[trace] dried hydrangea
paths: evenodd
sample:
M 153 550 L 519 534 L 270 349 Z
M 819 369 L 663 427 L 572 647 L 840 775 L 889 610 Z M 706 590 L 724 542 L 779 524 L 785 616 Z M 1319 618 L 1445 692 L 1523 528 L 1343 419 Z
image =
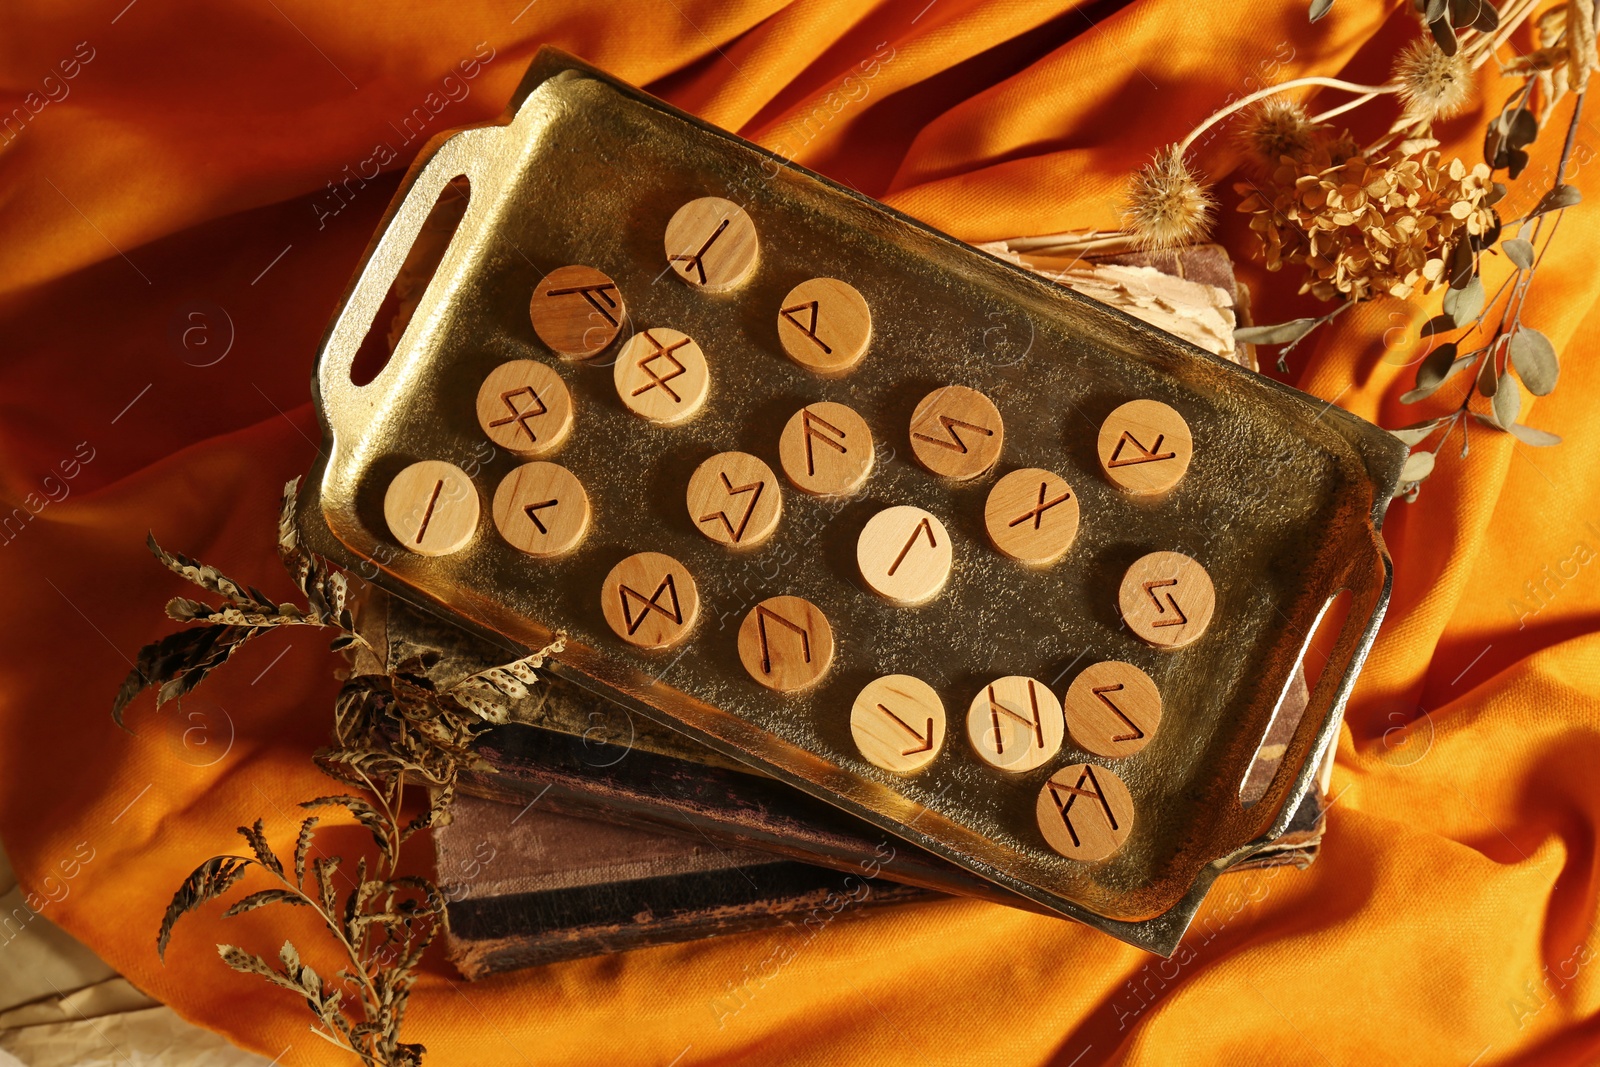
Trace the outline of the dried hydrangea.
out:
M 1343 140 L 1321 145 L 1302 158 L 1285 158 L 1266 184 L 1237 186 L 1244 199 L 1238 210 L 1251 214 L 1250 228 L 1261 238 L 1267 269 L 1277 271 L 1287 264 L 1303 265 L 1307 271 L 1301 289 L 1325 300 L 1344 299 L 1359 301 L 1381 293 L 1403 298 L 1430 291 L 1446 277 L 1447 259 L 1453 247 L 1465 237 L 1485 235 L 1495 223 L 1485 200 L 1491 193 L 1491 171 L 1483 163 L 1469 169 L 1459 158 L 1443 164 L 1434 141 L 1407 142 L 1387 151 L 1367 155 Z

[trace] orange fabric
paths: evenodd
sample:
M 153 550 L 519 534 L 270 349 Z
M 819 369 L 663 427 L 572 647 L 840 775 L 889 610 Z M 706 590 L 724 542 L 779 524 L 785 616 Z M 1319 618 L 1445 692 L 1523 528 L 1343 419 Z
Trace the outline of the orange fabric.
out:
M 305 757 L 326 735 L 335 664 L 314 634 L 285 634 L 250 647 L 179 710 L 136 706 L 126 735 L 108 721 L 108 704 L 137 647 L 169 629 L 158 607 L 183 587 L 144 554 L 143 532 L 288 597 L 272 548 L 278 488 L 310 465 L 316 433 L 306 390 L 317 341 L 416 141 L 400 147 L 407 115 L 428 133 L 496 115 L 537 45 L 552 42 L 968 240 L 1116 224 L 1117 193 L 1129 169 L 1217 106 L 1266 82 L 1313 72 L 1377 81 L 1414 27 L 1408 3 L 1342 0 L 1313 28 L 1301 0 L 1260 5 L 1049 0 L 745 3 L 556 0 L 348 5 L 14 1 L 0 33 L 0 93 L 13 120 L 0 141 L 0 517 L 23 505 L 38 516 L 0 537 L 0 836 L 39 909 L 184 1015 L 284 1064 L 343 1063 L 294 997 L 223 968 L 214 941 L 272 951 L 287 933 L 331 974 L 318 934 L 296 915 L 266 911 L 223 922 L 215 905 L 180 925 L 163 968 L 153 938 L 170 893 L 201 858 L 238 848 L 232 827 L 262 815 L 275 842 L 288 848 L 298 802 L 326 789 Z M 433 958 L 413 1000 L 406 1031 L 437 1063 L 1160 1063 L 1271 1062 L 1586 1063 L 1600 1058 L 1596 880 L 1600 545 L 1600 358 L 1592 276 L 1600 245 L 1587 203 L 1571 214 L 1531 288 L 1526 315 L 1565 353 L 1561 388 L 1525 416 L 1568 440 L 1542 452 L 1481 432 L 1464 461 L 1450 451 L 1417 503 L 1394 508 L 1386 533 L 1396 561 L 1395 600 L 1341 737 L 1327 847 L 1311 870 L 1225 877 L 1175 960 L 1163 963 L 1077 925 L 967 901 L 895 908 L 831 924 L 810 941 L 792 928 L 534 970 L 467 986 Z M 1302 388 L 1392 426 L 1418 417 L 1395 400 L 1411 379 L 1401 327 L 1421 322 L 1424 308 L 1380 301 L 1349 314 L 1295 360 Z M 1275 320 L 1309 312 L 1293 281 L 1245 266 L 1259 313 Z M 1486 113 L 1510 88 L 1486 73 L 1478 106 L 1443 129 L 1470 162 Z M 387 174 L 332 193 L 383 141 L 400 149 Z M 1219 136 L 1200 155 L 1226 192 L 1236 152 Z M 1541 136 L 1531 174 L 1554 165 L 1560 135 Z M 1376 128 L 1393 114 L 1383 101 L 1350 117 Z M 1229 216 L 1221 235 L 1243 260 L 1244 228 Z M 359 848 L 358 838 L 332 834 L 330 851 Z M 1531 179 L 1506 207 L 1531 204 Z

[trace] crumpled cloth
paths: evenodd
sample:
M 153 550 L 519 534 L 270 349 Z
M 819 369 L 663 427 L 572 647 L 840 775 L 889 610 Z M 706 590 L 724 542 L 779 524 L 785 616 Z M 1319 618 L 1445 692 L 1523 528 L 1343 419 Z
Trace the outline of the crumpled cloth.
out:
M 302 913 L 269 908 L 223 922 L 216 904 L 180 922 L 163 967 L 154 935 L 170 895 L 196 863 L 242 845 L 232 830 L 259 817 L 288 852 L 302 801 L 329 790 L 307 756 L 327 736 L 336 661 L 311 631 L 262 638 L 183 703 L 158 713 L 146 696 L 118 731 L 108 704 L 138 647 L 170 629 L 159 607 L 186 587 L 146 555 L 145 532 L 288 600 L 273 545 L 280 488 L 309 467 L 318 440 L 307 389 L 315 347 L 405 164 L 433 133 L 496 116 L 537 46 L 549 42 L 966 240 L 1115 226 L 1125 175 L 1214 109 L 1267 83 L 1313 72 L 1375 82 L 1418 27 L 1408 5 L 1341 0 L 1313 27 L 1303 0 L 1247 5 L 1168 0 L 913 0 L 907 3 L 515 0 L 372 4 L 13 1 L 0 21 L 0 531 L 0 831 L 32 904 L 177 1012 L 283 1064 L 344 1063 L 295 996 L 225 968 L 211 946 L 223 940 L 272 956 L 288 936 L 328 975 L 325 939 Z M 1340 736 L 1326 846 L 1312 868 L 1224 877 L 1175 958 L 1163 962 L 1079 925 L 958 900 L 839 917 L 814 933 L 792 928 L 572 963 L 466 985 L 431 957 L 405 1022 L 434 1064 L 989 1063 L 1589 1063 L 1600 1057 L 1594 939 L 1600 749 L 1599 331 L 1593 313 L 1600 235 L 1587 202 L 1572 212 L 1533 281 L 1524 315 L 1563 352 L 1561 388 L 1523 413 L 1567 442 L 1539 451 L 1482 430 L 1463 461 L 1450 445 L 1416 504 L 1395 505 L 1385 531 L 1397 568 L 1393 603 Z M 1350 312 L 1295 354 L 1294 385 L 1390 427 L 1447 410 L 1457 392 L 1405 409 L 1417 328 L 1437 305 L 1379 300 Z M 1244 164 L 1226 132 L 1196 157 L 1223 192 L 1221 240 L 1235 250 L 1261 322 L 1319 313 L 1292 276 L 1259 270 L 1229 188 Z M 1488 67 L 1469 113 L 1440 127 L 1446 150 L 1476 161 L 1483 124 L 1513 88 Z M 1526 210 L 1552 174 L 1565 124 L 1559 117 L 1503 211 Z M 1382 100 L 1339 120 L 1376 134 L 1394 115 Z M 353 859 L 363 835 L 338 828 L 321 845 Z M 1588 188 L 1586 131 L 1573 183 Z

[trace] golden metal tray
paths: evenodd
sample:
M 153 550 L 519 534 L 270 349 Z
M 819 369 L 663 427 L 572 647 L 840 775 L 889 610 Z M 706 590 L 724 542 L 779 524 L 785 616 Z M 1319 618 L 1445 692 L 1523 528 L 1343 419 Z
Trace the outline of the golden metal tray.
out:
M 548 50 L 537 56 L 500 125 L 469 129 L 435 141 L 407 176 L 325 339 L 313 384 L 326 443 L 299 503 L 312 548 L 470 627 L 534 649 L 565 633 L 562 673 L 1053 909 L 1151 950 L 1171 953 L 1217 873 L 1284 830 L 1334 739 L 1343 706 L 1387 604 L 1391 565 L 1377 530 L 1406 449 L 1388 433 L 978 251 L 670 107 L 568 56 Z M 1095 865 L 1065 859 L 1046 846 L 1034 818 L 1035 799 L 1053 768 L 1096 759 L 1072 747 L 1035 771 L 1006 775 L 978 761 L 960 727 L 970 697 L 999 675 L 1033 675 L 1061 693 L 1074 672 L 1100 659 L 1125 659 L 1152 675 L 1165 698 L 1161 731 L 1144 751 L 1115 763 L 1138 805 L 1134 833 L 1114 856 Z M 735 555 L 694 530 L 682 497 L 690 471 L 715 451 L 752 451 L 777 469 L 777 432 L 792 411 L 818 399 L 850 403 L 888 446 L 862 493 L 841 503 L 785 489 L 780 530 L 756 551 Z M 588 536 L 572 556 L 545 562 L 518 553 L 497 535 L 486 503 L 517 458 L 488 449 L 473 410 L 485 373 L 512 358 L 542 360 L 566 380 L 578 409 L 575 433 L 556 458 L 585 484 L 595 512 Z M 655 428 L 624 410 L 612 385 L 611 348 L 592 364 L 562 361 L 537 341 L 528 317 L 528 296 L 543 273 L 573 262 L 600 268 L 620 285 L 634 327 L 669 326 L 697 339 L 713 369 L 712 402 L 686 425 Z M 878 508 L 909 502 L 941 516 L 956 544 L 956 570 L 941 597 L 923 608 L 894 607 L 864 590 L 854 570 L 855 535 Z M 642 549 L 670 553 L 696 576 L 703 604 L 697 630 L 683 648 L 651 655 L 618 642 L 600 613 L 600 581 L 618 560 Z M 952 717 L 946 749 L 924 772 L 904 778 L 875 769 L 854 748 L 847 719 L 854 696 L 869 679 L 885 673 L 911 673 L 934 685 Z M 1026 569 L 988 548 L 981 525 L 985 495 L 997 476 L 1023 465 L 1060 470 L 1079 495 L 1083 523 L 1070 553 L 1049 569 Z M 1096 467 L 1096 427 L 1113 407 L 1136 396 L 1160 399 L 1183 411 L 1197 443 L 1189 474 L 1165 499 L 1154 503 L 1117 493 Z M 1203 639 L 1177 652 L 1149 648 L 1120 625 L 1116 585 L 1131 561 L 1154 549 L 1181 550 L 1205 563 L 1217 587 L 1217 615 Z M 776 308 L 795 283 L 818 275 L 849 280 L 874 309 L 874 340 L 864 363 L 847 379 L 823 381 L 784 357 L 775 331 Z M 740 666 L 734 637 L 756 601 L 778 594 L 804 596 L 827 612 L 839 647 L 831 672 L 812 690 L 783 696 L 757 686 Z M 990 475 L 955 485 L 912 463 L 905 430 L 917 399 L 950 381 L 983 390 L 1005 413 L 1004 456 Z M 469 470 L 484 504 L 476 536 L 455 554 L 430 558 L 401 549 L 386 528 L 381 502 L 394 474 L 419 459 L 447 459 Z M 662 230 L 680 204 L 710 194 L 745 204 L 760 231 L 761 261 L 748 284 L 714 295 L 665 276 Z M 368 385 L 352 384 L 354 355 L 442 189 L 463 175 L 471 186 L 465 214 L 386 366 Z M 1256 804 L 1241 801 L 1240 787 L 1328 604 L 1349 589 L 1352 607 L 1273 782 Z

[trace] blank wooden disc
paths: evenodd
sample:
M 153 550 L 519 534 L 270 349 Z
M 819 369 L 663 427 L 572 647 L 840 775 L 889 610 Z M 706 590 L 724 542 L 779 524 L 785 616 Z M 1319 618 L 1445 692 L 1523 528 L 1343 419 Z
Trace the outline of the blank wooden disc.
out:
M 1070 859 L 1091 862 L 1107 858 L 1118 850 L 1131 832 L 1135 817 L 1133 800 L 1124 782 L 1109 769 L 1085 763 L 1063 767 L 1052 775 L 1041 790 L 1036 806 L 1037 821 L 1047 843 L 1057 852 Z
M 898 605 L 914 605 L 930 601 L 942 590 L 950 575 L 953 563 L 953 550 L 947 530 L 937 516 L 908 504 L 881 510 L 867 522 L 858 538 L 857 561 L 863 580 L 872 591 Z
M 1060 558 L 1072 544 L 1078 530 L 1080 514 L 1078 500 L 1064 479 L 1052 472 L 1036 468 L 1026 468 L 1009 473 L 998 481 L 990 491 L 985 508 L 985 528 L 995 547 L 1008 557 L 1032 564 L 1048 564 Z
M 672 557 L 656 552 L 641 552 L 623 559 L 609 572 L 602 585 L 601 602 L 604 617 L 617 636 L 636 647 L 654 649 L 670 647 L 680 642 L 688 635 L 698 615 L 699 603 L 696 583 L 686 568 Z
M 587 358 L 599 353 L 615 339 L 625 318 L 625 308 L 620 291 L 613 280 L 598 270 L 581 264 L 559 267 L 545 275 L 535 287 L 530 303 L 530 317 L 536 334 L 553 351 L 569 359 Z
M 614 382 L 621 401 L 634 413 L 652 422 L 669 425 L 685 421 L 701 408 L 708 394 L 709 372 L 705 358 L 699 346 L 685 334 L 668 328 L 654 327 L 635 334 L 623 345 L 613 369 Z
M 968 738 L 974 750 L 983 761 L 1001 770 L 1020 772 L 1036 768 L 1055 756 L 1060 750 L 1064 737 L 1064 722 L 1061 706 L 1054 695 L 1043 682 L 1023 676 L 1008 676 L 996 680 L 979 691 L 970 705 L 967 720 Z
M 691 520 L 698 530 L 714 541 L 735 548 L 752 547 L 767 539 L 776 530 L 781 514 L 781 492 L 775 476 L 769 467 L 757 457 L 744 452 L 723 452 L 706 459 L 691 475 L 686 494 L 686 502 Z
M 390 531 L 399 543 L 413 552 L 430 556 L 449 555 L 464 546 L 476 530 L 480 507 L 477 490 L 465 473 L 454 465 L 443 461 L 425 460 L 407 466 L 391 482 L 385 494 L 384 513 Z
M 686 203 L 675 212 L 666 227 L 664 240 L 669 266 L 676 275 L 688 284 L 711 291 L 724 291 L 737 286 L 749 277 L 759 259 L 759 245 L 754 224 L 747 212 L 735 203 L 719 197 L 704 197 Z
M 1062 702 L 1068 732 L 1074 743 L 1085 751 L 1110 759 L 1132 755 L 1146 746 L 1157 732 L 1161 716 L 1161 695 L 1155 683 L 1145 672 L 1130 664 L 1118 661 L 1103 661 L 1092 665 L 1079 674 L 1068 688 Z
M 1003 424 L 999 411 L 989 399 L 978 391 L 959 385 L 948 385 L 930 392 L 915 408 L 910 425 L 910 441 L 913 453 L 920 464 L 933 473 L 958 480 L 972 479 L 988 471 L 1000 457 L 1003 441 Z
M 857 489 L 867 480 L 874 463 L 874 447 L 870 427 L 857 412 L 841 403 L 818 402 L 806 406 L 792 416 L 783 429 L 779 443 L 780 462 L 789 481 L 802 491 L 817 495 L 845 495 Z
M 872 331 L 870 310 L 865 300 L 853 286 L 834 278 L 814 278 L 797 285 L 784 298 L 777 315 L 777 330 L 782 347 L 795 362 L 824 377 L 839 377 L 849 372 L 864 358 L 869 345 Z
M 931 763 L 943 746 L 946 730 L 946 712 L 935 690 L 921 679 L 907 675 L 885 675 L 870 682 L 857 696 L 852 706 L 850 722 L 853 738 L 862 756 L 875 766 L 899 774 L 913 773 Z
M 748 673 L 761 685 L 782 692 L 796 691 L 814 684 L 826 674 L 834 655 L 834 639 L 828 620 L 816 606 L 799 597 L 783 595 L 762 601 L 748 614 L 741 625 L 737 640 L 739 656 Z
M 476 410 L 480 426 L 494 444 L 517 456 L 532 458 L 552 454 L 566 441 L 573 424 L 573 405 L 569 390 L 558 374 L 548 366 L 531 360 L 512 360 L 497 367 L 487 375 L 478 392 Z
M 523 552 L 536 557 L 554 557 L 572 551 L 581 540 L 589 524 L 590 506 L 586 492 L 577 478 L 565 468 L 551 462 L 537 461 L 516 467 L 502 480 L 495 493 L 492 513 L 496 527 L 508 543 Z
M 1185 474 L 1192 456 L 1192 437 L 1186 422 L 1175 409 L 1158 401 L 1138 399 L 1123 404 L 1114 410 L 1101 426 L 1097 443 L 1099 459 L 1107 478 L 1119 488 L 1133 495 L 1159 494 L 1171 489 Z
M 1206 630 L 1215 609 L 1215 589 L 1203 565 L 1178 552 L 1158 551 L 1140 558 L 1126 572 L 1119 590 L 1119 604 L 1125 622 L 1136 635 L 1150 644 L 1164 648 L 1183 647 L 1198 639 Z

